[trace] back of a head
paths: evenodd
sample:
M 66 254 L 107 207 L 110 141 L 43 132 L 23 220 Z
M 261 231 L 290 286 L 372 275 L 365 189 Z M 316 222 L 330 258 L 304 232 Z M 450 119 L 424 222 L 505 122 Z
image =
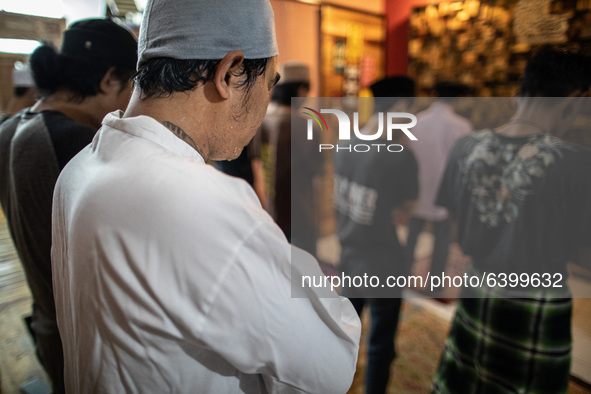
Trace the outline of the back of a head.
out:
M 291 105 L 291 97 L 299 97 L 299 92 L 302 87 L 309 91 L 310 81 L 310 70 L 308 66 L 300 62 L 295 61 L 292 61 L 281 64 L 279 67 L 279 73 L 281 78 L 277 84 L 273 89 L 272 93 L 271 100 L 281 105 Z
M 375 112 L 385 111 L 394 104 L 398 100 L 385 100 L 385 98 L 409 98 L 410 102 L 415 94 L 415 83 L 411 78 L 404 76 L 391 76 L 393 77 L 388 77 L 376 82 L 370 86 L 374 98 L 382 98 L 382 100 L 376 100 Z
M 415 93 L 415 83 L 411 78 L 404 76 L 394 76 L 390 77 L 387 77 L 374 83 L 370 87 L 374 97 L 414 97 Z
M 247 89 L 258 76 L 264 73 L 268 59 L 278 54 L 275 32 L 273 11 L 269 0 L 251 0 L 247 2 L 240 0 L 149 0 L 144 12 L 138 43 L 139 50 L 138 71 L 136 79 L 144 98 L 164 96 L 193 89 L 200 83 L 205 83 L 213 78 L 217 64 L 228 53 L 235 50 L 243 51 L 244 56 L 243 67 L 246 78 L 245 85 Z
M 89 96 L 93 96 L 99 93 L 99 83 L 110 68 L 115 66 L 115 74 L 122 82 L 126 82 L 134 75 L 137 58 L 137 42 L 132 33 L 125 28 L 108 19 L 85 19 L 73 23 L 63 34 L 62 46 L 58 52 L 52 45 L 47 43 L 36 49 L 30 57 L 29 61 L 35 82 L 42 97 L 50 95 L 61 89 L 68 91 L 74 99 L 80 101 Z
M 450 81 L 443 81 L 436 83 L 434 87 L 437 97 L 441 97 L 443 98 L 447 97 L 452 98 L 464 96 L 470 93 L 470 88 L 466 85 L 461 83 Z
M 527 65 L 523 76 L 520 82 L 519 95 L 533 97 L 566 97 L 572 94 L 584 92 L 588 91 L 591 84 L 591 58 L 579 52 L 546 48 L 537 52 L 530 60 Z

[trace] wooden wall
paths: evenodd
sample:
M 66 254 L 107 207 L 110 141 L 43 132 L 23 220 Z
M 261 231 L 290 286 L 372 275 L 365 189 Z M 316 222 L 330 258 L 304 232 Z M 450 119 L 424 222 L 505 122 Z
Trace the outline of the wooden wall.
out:
M 64 19 L 49 18 L 27 15 L 11 13 L 0 11 L 0 38 L 26 39 L 30 40 L 49 41 L 58 47 L 61 42 L 61 36 L 66 24 Z M 0 53 L 0 112 L 3 113 L 12 95 L 12 70 L 15 61 L 27 62 L 28 55 L 18 54 Z

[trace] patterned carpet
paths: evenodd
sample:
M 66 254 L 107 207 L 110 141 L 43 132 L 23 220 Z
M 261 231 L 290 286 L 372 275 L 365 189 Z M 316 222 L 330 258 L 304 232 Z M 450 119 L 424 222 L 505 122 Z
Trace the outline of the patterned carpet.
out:
M 428 393 L 431 386 L 431 381 L 437 367 L 449 326 L 446 322 L 420 307 L 405 301 L 403 305 L 396 346 L 398 356 L 393 365 L 388 393 Z M 363 393 L 367 343 L 367 329 L 369 325 L 368 314 L 365 314 L 363 320 L 364 327 L 357 370 L 353 384 L 348 393 L 352 394 L 359 394 Z

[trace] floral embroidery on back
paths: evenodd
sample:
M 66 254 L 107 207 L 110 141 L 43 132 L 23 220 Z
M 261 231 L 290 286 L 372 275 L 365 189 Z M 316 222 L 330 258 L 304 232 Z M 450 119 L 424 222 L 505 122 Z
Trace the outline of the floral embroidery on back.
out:
M 568 144 L 555 137 L 548 134 L 537 134 L 521 138 L 507 138 L 499 136 L 491 130 L 485 130 L 473 134 L 466 146 L 469 154 L 461 159 L 460 166 L 462 175 L 467 177 L 472 202 L 478 212 L 478 219 L 483 223 L 493 228 L 500 224 L 513 222 L 519 214 L 520 203 L 533 191 L 532 187 L 535 179 L 543 177 L 546 169 L 562 156 L 562 150 L 571 148 Z

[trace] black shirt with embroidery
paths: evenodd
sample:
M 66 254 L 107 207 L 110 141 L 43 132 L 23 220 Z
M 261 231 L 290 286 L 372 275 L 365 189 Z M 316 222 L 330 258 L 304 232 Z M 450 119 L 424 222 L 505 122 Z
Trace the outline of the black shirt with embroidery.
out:
M 436 203 L 447 208 L 455 215 L 458 222 L 458 240 L 465 254 L 470 255 L 480 271 L 503 273 L 566 273 L 566 263 L 579 246 L 591 246 L 591 151 L 565 142 L 549 134 L 537 134 L 524 137 L 506 137 L 489 130 L 484 130 L 462 138 L 454 147 L 450 154 L 440 187 Z

